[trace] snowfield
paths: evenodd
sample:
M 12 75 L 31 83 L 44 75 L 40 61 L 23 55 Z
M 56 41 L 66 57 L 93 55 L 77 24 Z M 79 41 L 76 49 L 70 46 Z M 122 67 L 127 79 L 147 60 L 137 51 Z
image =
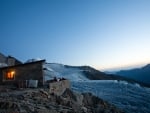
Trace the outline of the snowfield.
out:
M 77 81 L 72 82 L 72 89 L 79 92 L 90 92 L 99 97 L 105 100 L 106 100 L 111 103 L 122 109 L 128 113 L 150 113 L 150 88 L 141 87 L 140 85 L 136 84 L 131 84 L 124 81 L 110 80 L 91 80 L 87 81 L 83 81 L 85 82 Z
M 128 113 L 150 113 L 150 88 L 141 87 L 139 84 L 132 84 L 125 81 L 111 80 L 90 80 L 87 78 L 85 76 L 82 72 L 83 70 L 79 68 L 66 67 L 65 65 L 53 63 L 48 63 L 44 65 L 45 79 L 48 80 L 52 79 L 56 76 L 57 77 L 63 77 L 68 79 L 71 80 L 72 84 L 72 89 L 79 92 L 90 92 L 99 97 L 113 104 L 122 109 Z
M 80 81 L 87 80 L 89 79 L 87 78 L 82 74 L 82 70 L 81 70 L 78 68 L 68 68 L 62 64 L 52 63 L 47 63 L 49 64 L 45 64 L 44 67 L 45 69 L 46 67 L 45 74 L 46 77 L 44 78 L 47 80 L 52 79 L 56 76 L 57 77 L 63 78 L 62 77 L 69 79 L 70 80 Z

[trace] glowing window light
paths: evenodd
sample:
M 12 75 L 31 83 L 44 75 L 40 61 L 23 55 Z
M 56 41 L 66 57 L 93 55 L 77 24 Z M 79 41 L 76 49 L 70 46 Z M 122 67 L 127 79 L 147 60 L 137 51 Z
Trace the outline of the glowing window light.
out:
M 15 76 L 15 71 L 9 71 L 11 72 L 7 72 L 6 76 L 6 80 L 14 80 Z

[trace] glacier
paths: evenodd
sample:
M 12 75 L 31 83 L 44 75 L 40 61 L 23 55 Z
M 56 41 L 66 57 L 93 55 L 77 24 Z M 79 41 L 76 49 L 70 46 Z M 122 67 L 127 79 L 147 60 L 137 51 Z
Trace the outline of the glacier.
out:
M 99 97 L 113 104 L 122 109 L 127 113 L 150 113 L 150 88 L 142 87 L 140 85 L 134 84 L 129 83 L 125 81 L 109 80 L 90 80 L 88 81 L 72 81 L 72 89 L 79 92 L 90 92 Z
M 44 70 L 45 76 L 45 80 L 53 79 L 55 77 L 63 77 L 68 79 L 71 81 L 72 87 L 73 90 L 81 93 L 84 92 L 90 92 L 95 95 L 107 101 L 112 104 L 113 104 L 122 109 L 127 113 L 150 113 L 150 88 L 143 87 L 136 83 L 128 83 L 127 81 L 109 80 L 90 80 L 87 78 L 85 76 L 82 72 L 82 69 L 78 68 L 70 68 L 72 67 L 67 68 L 66 66 L 62 64 L 52 63 L 48 63 L 46 64 L 42 67 L 46 69 Z

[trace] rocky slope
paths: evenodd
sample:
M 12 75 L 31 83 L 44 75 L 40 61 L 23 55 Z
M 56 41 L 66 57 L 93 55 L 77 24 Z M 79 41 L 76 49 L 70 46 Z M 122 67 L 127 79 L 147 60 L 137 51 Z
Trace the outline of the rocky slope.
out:
M 80 94 L 72 91 L 73 90 L 68 89 L 60 96 L 59 96 L 52 94 L 49 93 L 48 89 L 39 88 L 37 89 L 16 89 L 8 88 L 0 86 L 0 113 L 124 113 L 124 112 L 114 106 L 103 100 L 95 96 L 94 96 L 90 93 L 84 93 Z

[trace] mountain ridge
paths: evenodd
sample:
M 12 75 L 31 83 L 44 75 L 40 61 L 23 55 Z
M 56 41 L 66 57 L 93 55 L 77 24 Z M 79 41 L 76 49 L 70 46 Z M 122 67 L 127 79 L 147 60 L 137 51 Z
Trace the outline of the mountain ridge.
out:
M 140 68 L 136 68 L 128 70 L 121 70 L 115 73 L 116 74 L 121 76 L 130 78 L 140 82 L 146 83 L 146 84 L 150 85 L 150 64 L 148 64 Z
M 78 81 L 95 80 L 111 80 L 126 81 L 130 83 L 137 83 L 141 85 L 142 86 L 147 86 L 147 84 L 144 84 L 140 82 L 138 82 L 135 80 L 133 80 L 129 78 L 117 75 L 118 74 L 108 74 L 95 69 L 96 68 L 94 68 L 90 66 L 72 66 L 66 65 L 55 63 L 46 63 L 45 67 L 49 69 L 51 71 L 47 72 L 46 73 L 46 77 L 47 79 L 51 79 L 55 77 L 55 76 L 61 78 L 66 78 L 73 81 Z

